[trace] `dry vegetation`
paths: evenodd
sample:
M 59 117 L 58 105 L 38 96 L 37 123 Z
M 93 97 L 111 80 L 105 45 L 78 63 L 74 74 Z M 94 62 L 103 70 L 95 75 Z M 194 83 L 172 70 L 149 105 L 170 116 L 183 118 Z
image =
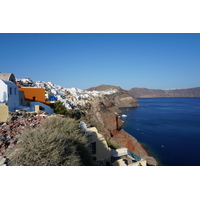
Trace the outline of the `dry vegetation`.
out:
M 51 117 L 45 121 L 42 127 L 35 129 L 25 129 L 23 133 L 20 138 L 19 143 L 13 148 L 7 152 L 7 156 L 11 161 L 11 165 L 20 166 L 70 166 L 93 165 L 91 152 L 89 146 L 87 139 L 80 128 L 78 121 L 72 119 L 68 119 L 59 117 Z

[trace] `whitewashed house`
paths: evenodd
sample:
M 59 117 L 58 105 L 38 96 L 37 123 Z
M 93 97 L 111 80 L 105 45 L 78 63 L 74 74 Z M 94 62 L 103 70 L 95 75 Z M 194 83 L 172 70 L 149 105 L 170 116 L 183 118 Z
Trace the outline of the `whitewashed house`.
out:
M 19 105 L 19 97 L 18 86 L 16 86 L 13 82 L 0 79 L 0 103 L 5 103 L 7 105 L 10 112 L 14 112 L 15 110 Z

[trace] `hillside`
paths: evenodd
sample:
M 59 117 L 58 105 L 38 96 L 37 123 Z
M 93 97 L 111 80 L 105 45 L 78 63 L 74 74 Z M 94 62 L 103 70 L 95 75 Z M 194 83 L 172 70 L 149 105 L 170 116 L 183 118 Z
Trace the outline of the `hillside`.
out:
M 136 98 L 149 98 L 166 97 L 200 97 L 200 87 L 195 87 L 195 88 L 177 89 L 164 90 L 160 89 L 156 89 L 138 88 L 133 88 L 129 90 L 130 94 L 134 96 Z
M 137 101 L 136 99 L 129 95 L 125 93 L 123 93 L 118 92 L 108 95 L 102 95 L 97 98 L 92 96 L 90 100 L 91 106 L 87 111 L 88 114 L 86 118 L 81 119 L 86 122 L 88 124 L 96 126 L 99 132 L 104 136 L 110 140 L 115 142 L 120 145 L 120 146 L 125 147 L 137 155 L 146 160 L 148 165 L 157 165 L 157 161 L 152 157 L 148 155 L 148 154 L 141 144 L 137 141 L 137 139 L 125 131 L 123 129 L 124 121 L 121 120 L 118 116 L 118 115 L 121 111 L 119 110 L 120 106 L 129 107 L 134 107 L 138 106 Z
M 103 84 L 95 87 L 92 87 L 88 89 L 85 90 L 87 91 L 98 91 L 113 90 L 121 90 L 121 87 L 118 86 L 108 85 Z
M 92 87 L 84 91 L 91 92 L 96 92 L 94 91 L 100 92 L 104 91 L 105 96 L 107 96 L 112 103 L 119 108 L 122 107 L 135 107 L 139 106 L 137 102 L 137 100 L 134 96 L 129 93 L 129 91 L 125 90 L 118 86 L 108 85 L 99 85 L 101 86 Z M 110 93 L 105 94 L 106 91 L 110 91 Z
M 123 130 L 124 121 L 121 120 L 118 115 L 122 111 L 118 108 L 125 107 L 138 107 L 137 99 L 132 96 L 128 91 L 116 86 L 102 85 L 94 88 L 98 90 L 86 91 L 76 88 L 65 88 L 58 85 L 51 83 L 53 82 L 34 81 L 30 79 L 17 79 L 17 83 L 25 87 L 44 88 L 46 93 L 51 97 L 53 96 L 55 100 L 54 103 L 57 104 L 56 100 L 60 101 L 65 114 L 69 118 L 75 118 L 75 120 L 83 121 L 90 127 L 94 126 L 98 129 L 99 133 L 109 140 L 118 144 L 119 146 L 127 148 L 128 150 L 145 159 L 148 165 L 157 165 L 156 161 L 153 157 L 149 156 L 147 152 L 139 142 L 132 136 Z M 33 122 L 31 126 L 35 126 Z M 17 140 L 14 141 L 16 144 Z

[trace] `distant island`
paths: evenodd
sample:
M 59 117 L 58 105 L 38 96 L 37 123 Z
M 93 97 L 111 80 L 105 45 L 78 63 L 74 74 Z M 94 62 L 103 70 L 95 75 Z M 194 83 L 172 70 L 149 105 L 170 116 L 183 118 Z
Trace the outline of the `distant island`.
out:
M 135 87 L 129 90 L 125 90 L 118 86 L 108 85 L 102 85 L 98 86 L 87 89 L 87 91 L 98 91 L 113 90 L 117 90 L 118 92 L 122 92 L 130 95 L 135 98 L 150 98 L 169 97 L 200 97 L 200 87 L 189 88 L 179 89 L 170 89 L 166 90 L 162 89 L 155 89 L 141 88 L 137 88 Z
M 196 87 L 194 88 L 176 89 L 171 89 L 167 90 L 161 89 L 156 89 L 138 88 L 133 88 L 129 90 L 130 94 L 134 96 L 136 98 L 151 98 L 168 97 L 200 97 L 200 87 Z

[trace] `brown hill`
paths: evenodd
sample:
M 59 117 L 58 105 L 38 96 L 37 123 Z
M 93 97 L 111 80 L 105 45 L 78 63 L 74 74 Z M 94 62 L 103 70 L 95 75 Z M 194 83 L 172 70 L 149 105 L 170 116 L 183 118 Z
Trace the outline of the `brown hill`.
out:
M 117 91 L 118 92 L 107 95 L 104 95 L 108 97 L 109 101 L 111 101 L 113 105 L 117 106 L 118 108 L 123 107 L 135 107 L 139 106 L 137 99 L 133 97 L 129 91 L 125 90 L 118 86 L 108 85 L 99 85 L 101 86 L 92 87 L 86 90 L 89 91 L 94 91 L 92 90 L 99 91 L 103 91 L 117 89 Z
M 112 90 L 113 89 L 122 90 L 122 88 L 118 86 L 108 85 L 103 84 L 95 87 L 92 87 L 88 89 L 85 90 L 88 91 L 94 91 L 92 90 L 99 91 Z
M 165 97 L 200 97 L 200 87 L 195 87 L 195 88 L 177 89 L 164 90 L 160 89 L 156 89 L 138 88 L 133 88 L 129 90 L 130 94 L 134 96 L 136 98 L 148 98 Z

